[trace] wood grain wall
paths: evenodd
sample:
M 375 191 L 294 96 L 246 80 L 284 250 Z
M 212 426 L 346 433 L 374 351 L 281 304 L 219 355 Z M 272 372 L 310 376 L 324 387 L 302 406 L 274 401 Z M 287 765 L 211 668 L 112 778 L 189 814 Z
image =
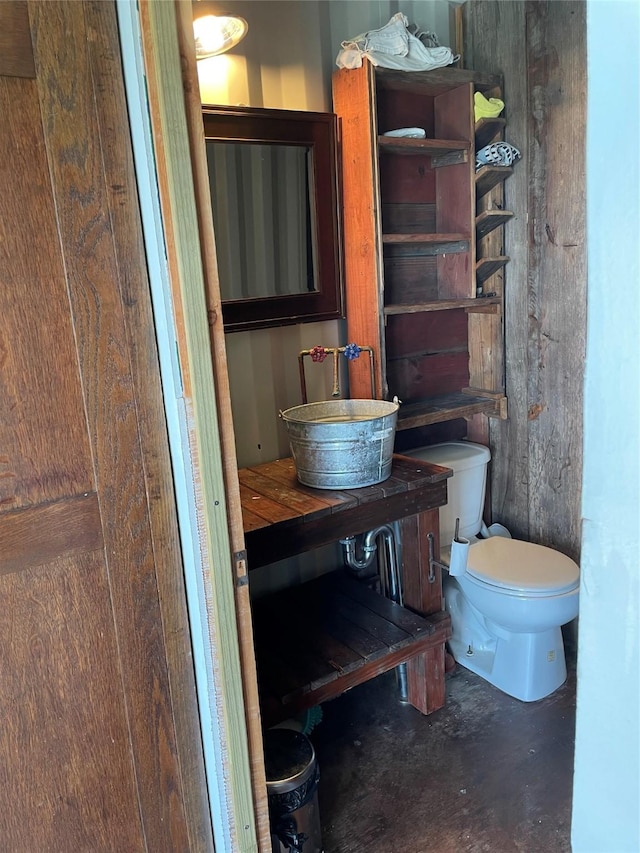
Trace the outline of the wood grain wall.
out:
M 506 269 L 505 298 L 506 373 L 509 419 L 491 421 L 490 440 L 493 455 L 491 481 L 493 519 L 506 524 L 516 536 L 555 547 L 574 558 L 579 558 L 581 527 L 582 435 L 587 283 L 585 232 L 586 4 L 572 0 L 536 0 L 510 3 L 491 0 L 470 0 L 463 8 L 464 66 L 504 74 L 506 140 L 520 149 L 522 157 L 505 187 L 505 206 L 516 214 L 506 227 L 505 250 L 511 260 Z
M 67 2 L 0 2 L 0 319 L 0 643 L 1 647 L 0 732 L 0 849 L 5 853 L 29 851 L 211 851 L 213 846 L 173 485 L 154 326 L 127 117 L 115 3 Z

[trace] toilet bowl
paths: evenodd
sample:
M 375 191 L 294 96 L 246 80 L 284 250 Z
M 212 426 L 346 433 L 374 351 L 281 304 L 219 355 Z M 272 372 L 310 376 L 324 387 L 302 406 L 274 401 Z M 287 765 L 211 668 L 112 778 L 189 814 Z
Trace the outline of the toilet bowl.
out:
M 507 537 L 500 524 L 487 529 L 482 522 L 487 467 L 490 457 L 489 448 L 469 442 L 449 442 L 411 451 L 407 455 L 453 469 L 453 475 L 448 482 L 448 502 L 440 511 L 441 562 L 448 566 L 451 543 L 454 536 L 456 519 L 460 519 L 458 535 L 470 540 L 466 571 L 454 577 L 445 571 L 443 581 L 445 605 L 452 622 L 451 652 L 456 661 L 506 693 L 523 701 L 534 701 L 549 695 L 566 681 L 566 663 L 561 627 L 578 616 L 579 568 L 572 559 L 551 548 Z M 481 529 L 491 534 L 492 528 L 499 533 L 486 539 L 478 538 Z

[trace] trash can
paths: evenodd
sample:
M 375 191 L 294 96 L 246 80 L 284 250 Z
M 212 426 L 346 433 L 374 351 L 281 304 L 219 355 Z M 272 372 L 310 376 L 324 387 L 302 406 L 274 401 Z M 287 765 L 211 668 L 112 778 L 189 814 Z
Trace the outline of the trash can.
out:
M 270 729 L 264 735 L 264 748 L 272 847 L 274 853 L 322 853 L 322 846 L 317 792 L 319 773 L 313 746 L 307 736 L 291 729 Z

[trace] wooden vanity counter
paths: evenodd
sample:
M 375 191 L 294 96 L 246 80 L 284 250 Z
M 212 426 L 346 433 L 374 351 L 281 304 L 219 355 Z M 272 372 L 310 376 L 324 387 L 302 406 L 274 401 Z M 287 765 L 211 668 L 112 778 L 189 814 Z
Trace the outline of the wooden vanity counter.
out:
M 263 717 L 267 726 L 336 695 L 406 661 L 410 704 L 427 714 L 444 705 L 444 645 L 450 634 L 450 617 L 443 612 L 440 570 L 436 568 L 430 583 L 427 533 L 434 534 L 434 553 L 439 555 L 438 508 L 447 500 L 446 483 L 451 470 L 395 454 L 391 477 L 378 485 L 350 490 L 327 490 L 308 487 L 298 483 L 293 459 L 289 458 L 239 470 L 248 571 L 372 529 L 388 522 L 401 521 L 404 607 L 394 604 L 338 570 L 315 580 L 258 601 L 254 606 L 255 645 Z

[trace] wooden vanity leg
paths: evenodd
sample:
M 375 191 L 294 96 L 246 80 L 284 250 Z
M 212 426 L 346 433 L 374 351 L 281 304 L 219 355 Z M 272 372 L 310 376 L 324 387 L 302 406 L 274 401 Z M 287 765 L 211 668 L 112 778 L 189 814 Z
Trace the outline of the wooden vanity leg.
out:
M 434 581 L 429 584 L 429 557 L 427 536 L 431 531 L 434 535 L 434 554 L 439 555 L 439 521 L 438 508 L 405 519 L 401 522 L 402 538 L 404 604 L 424 616 L 440 612 L 443 608 L 441 570 L 436 567 Z M 436 645 L 407 663 L 408 701 L 425 715 L 445 706 L 445 640 Z
M 444 679 L 445 665 L 445 649 L 444 642 L 434 648 L 427 651 L 407 662 L 408 701 L 411 705 L 424 714 L 429 714 L 443 707 L 445 703 L 445 683 Z

